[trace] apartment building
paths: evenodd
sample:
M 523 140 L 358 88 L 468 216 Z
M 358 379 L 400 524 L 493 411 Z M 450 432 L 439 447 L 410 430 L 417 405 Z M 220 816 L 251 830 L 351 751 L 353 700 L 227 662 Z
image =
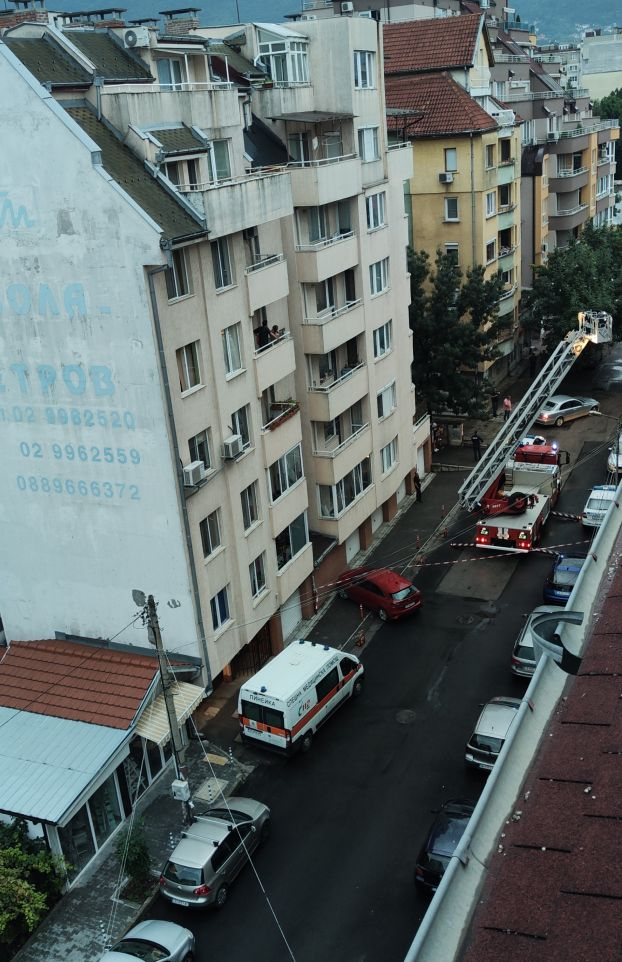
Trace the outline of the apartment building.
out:
M 520 123 L 513 111 L 490 95 L 492 58 L 483 16 L 472 14 L 455 19 L 416 21 L 387 25 L 384 32 L 385 65 L 389 130 L 397 139 L 411 141 L 413 152 L 413 176 L 409 188 L 412 211 L 411 244 L 417 250 L 425 250 L 433 261 L 438 248 L 455 257 L 464 274 L 473 265 L 484 265 L 486 279 L 502 271 L 505 289 L 497 307 L 503 324 L 498 343 L 499 358 L 481 371 L 494 380 L 503 377 L 520 353 L 518 326 L 521 278 L 520 265 L 521 226 L 520 205 Z
M 9 640 L 49 636 L 52 630 L 73 636 L 112 637 L 133 620 L 132 588 L 153 592 L 159 601 L 165 645 L 201 660 L 205 681 L 261 664 L 330 593 L 321 587 L 349 562 L 410 491 L 412 468 L 424 470 L 430 423 L 416 418 L 410 364 L 403 183 L 411 174 L 410 150 L 387 147 L 379 27 L 369 20 L 302 24 L 295 31 L 276 25 L 248 25 L 212 35 L 186 16 L 169 15 L 162 32 L 147 23 L 124 24 L 117 10 L 56 16 L 25 1 L 19 14 L 0 16 L 1 110 L 12 132 L 8 169 L 12 176 L 2 207 L 4 311 L 9 361 L 4 413 L 10 452 L 2 500 L 13 563 L 0 595 L 0 609 Z M 145 645 L 143 632 L 125 629 L 121 641 Z

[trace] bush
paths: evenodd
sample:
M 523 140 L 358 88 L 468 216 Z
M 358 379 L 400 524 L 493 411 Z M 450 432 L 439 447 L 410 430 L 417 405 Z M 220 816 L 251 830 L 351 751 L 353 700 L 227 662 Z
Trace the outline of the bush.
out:
M 120 833 L 116 843 L 116 854 L 121 864 L 125 863 L 125 871 L 132 883 L 139 887 L 145 886 L 149 883 L 152 860 L 147 843 L 144 824 L 142 820 L 136 819 L 132 826 Z

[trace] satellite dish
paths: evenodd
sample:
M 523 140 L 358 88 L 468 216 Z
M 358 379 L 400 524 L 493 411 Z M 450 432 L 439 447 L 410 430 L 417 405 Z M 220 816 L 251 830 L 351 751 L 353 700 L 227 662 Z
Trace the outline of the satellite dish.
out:
M 144 606 L 146 603 L 146 597 L 144 592 L 140 590 L 134 589 L 132 591 L 132 598 L 135 604 L 140 607 Z

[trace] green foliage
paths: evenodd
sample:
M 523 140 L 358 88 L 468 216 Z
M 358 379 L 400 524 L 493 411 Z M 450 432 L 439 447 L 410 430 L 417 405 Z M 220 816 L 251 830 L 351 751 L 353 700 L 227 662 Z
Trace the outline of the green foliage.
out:
M 49 852 L 42 841 L 29 839 L 25 822 L 14 819 L 11 823 L 0 823 L 0 945 L 8 945 L 16 949 L 37 926 L 47 913 L 61 890 L 63 882 L 63 864 Z
M 131 881 L 139 885 L 144 885 L 149 881 L 152 861 L 147 844 L 144 822 L 137 818 L 131 826 L 120 833 L 117 839 L 115 851 L 120 864 L 125 860 L 125 871 Z
M 408 248 L 408 266 L 411 276 L 411 304 L 409 310 L 410 327 L 413 331 L 413 355 L 412 374 L 418 393 L 430 411 L 448 410 L 473 415 L 480 414 L 482 400 L 478 395 L 480 380 L 477 376 L 478 364 L 496 358 L 495 338 L 498 332 L 498 300 L 503 288 L 501 276 L 497 274 L 492 280 L 484 281 L 484 268 L 478 265 L 467 271 L 465 280 L 453 257 L 437 250 L 434 270 L 430 268 L 428 255 L 422 251 L 416 252 Z
M 618 88 L 594 104 L 593 115 L 605 119 L 618 119 L 622 127 L 622 88 Z M 615 153 L 618 175 L 620 171 L 620 140 L 615 141 Z
M 620 336 L 616 331 L 616 318 L 620 308 L 622 292 L 622 232 L 618 229 L 601 228 L 597 230 L 588 225 L 581 235 L 581 240 L 551 253 L 546 263 L 534 269 L 533 287 L 523 297 L 523 320 L 528 333 L 537 338 L 543 328 L 546 349 L 550 350 L 571 330 L 577 329 L 577 312 L 587 309 L 605 310 L 612 314 L 614 321 L 614 340 Z

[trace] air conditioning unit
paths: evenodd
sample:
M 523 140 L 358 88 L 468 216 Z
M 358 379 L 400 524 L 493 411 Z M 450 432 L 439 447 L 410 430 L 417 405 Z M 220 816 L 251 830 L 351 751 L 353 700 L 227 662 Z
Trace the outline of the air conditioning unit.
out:
M 354 4 L 349 0 L 342 0 L 340 7 L 342 14 L 347 13 L 352 13 L 354 9 Z
M 359 17 L 372 19 L 372 10 L 368 10 L 366 11 L 362 11 L 358 13 Z
M 134 28 L 125 30 L 123 37 L 124 46 L 127 48 L 140 47 L 145 47 L 149 46 L 149 31 L 147 27 L 143 26 L 138 26 Z
M 560 138 L 560 132 L 558 131 L 549 131 L 547 135 L 547 141 L 551 142 L 555 142 L 559 140 Z
M 439 182 L 443 184 L 449 184 L 453 183 L 454 176 L 452 172 L 439 172 Z
M 318 16 L 310 14 L 312 15 L 301 15 L 300 20 L 303 21 L 307 21 L 316 20 Z
M 195 461 L 183 467 L 184 481 L 184 485 L 189 486 L 197 486 L 205 477 L 206 473 L 204 463 L 201 461 Z
M 480 9 L 485 9 L 489 8 L 490 4 L 490 0 L 480 0 Z
M 222 455 L 224 460 L 235 460 L 243 451 L 243 440 L 240 434 L 235 434 L 223 440 L 223 448 Z

